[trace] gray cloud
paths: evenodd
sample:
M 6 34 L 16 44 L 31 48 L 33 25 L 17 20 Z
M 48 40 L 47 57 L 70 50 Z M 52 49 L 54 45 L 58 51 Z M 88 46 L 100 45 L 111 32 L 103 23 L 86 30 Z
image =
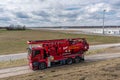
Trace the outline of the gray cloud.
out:
M 43 17 L 47 17 L 51 16 L 47 13 L 49 12 L 46 12 L 42 10 L 43 11 L 32 12 L 34 16 L 35 15 Z
M 29 18 L 31 17 L 24 12 L 16 12 L 15 14 L 17 18 Z
M 112 25 L 120 25 L 120 19 L 119 21 L 120 15 L 120 1 L 118 0 L 90 0 L 92 1 L 84 0 L 47 0 L 32 0 L 34 1 L 28 0 L 23 0 L 25 1 L 17 0 L 0 0 L 3 3 L 0 3 L 0 24 L 7 25 L 11 24 L 9 23 L 16 24 L 24 24 L 30 26 L 37 26 L 35 25 L 42 26 L 44 25 L 48 26 L 57 25 L 55 26 L 64 25 L 101 25 L 102 23 L 103 10 L 106 9 L 105 16 L 106 21 L 105 24 L 107 25 L 111 24 Z
M 2 8 L 0 8 L 0 12 L 4 12 L 4 9 Z
M 0 17 L 0 21 L 4 21 L 2 22 L 6 21 L 4 22 L 11 21 L 11 19 L 7 17 Z

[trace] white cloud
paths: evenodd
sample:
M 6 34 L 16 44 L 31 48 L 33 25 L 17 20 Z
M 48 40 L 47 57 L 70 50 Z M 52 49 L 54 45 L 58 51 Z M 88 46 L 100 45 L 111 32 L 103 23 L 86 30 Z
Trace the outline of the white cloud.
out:
M 105 9 L 106 10 L 106 14 L 105 15 L 107 20 L 106 21 L 106 25 L 113 23 L 112 25 L 120 25 L 118 18 L 120 15 L 120 9 L 117 7 L 120 7 L 120 1 L 118 0 L 111 0 L 107 1 L 101 0 L 90 0 L 92 1 L 84 0 L 31 0 L 0 0 L 1 4 L 0 2 L 0 23 L 1 25 L 18 24 L 24 24 L 30 26 L 42 26 L 42 25 L 46 26 L 55 25 L 53 26 L 62 25 L 100 25 L 102 24 L 101 20 L 102 21 L 103 10 Z M 112 18 L 113 20 L 114 18 L 114 24 L 113 22 Z
M 103 3 L 99 3 L 97 4 L 93 5 L 95 4 L 89 5 L 85 8 L 88 12 L 93 13 L 98 11 L 103 8 L 104 4 Z
M 99 12 L 105 10 L 108 12 L 111 10 L 110 4 L 109 6 L 107 3 L 98 3 L 96 4 L 92 4 L 85 7 L 85 11 L 86 9 L 89 13 L 93 13 L 99 11 Z

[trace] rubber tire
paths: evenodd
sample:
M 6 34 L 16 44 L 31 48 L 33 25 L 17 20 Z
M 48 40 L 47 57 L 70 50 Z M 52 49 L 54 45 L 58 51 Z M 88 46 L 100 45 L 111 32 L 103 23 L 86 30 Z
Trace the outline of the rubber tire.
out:
M 34 66 L 32 70 L 34 70 L 32 71 L 38 70 L 39 64 L 39 62 L 36 62 L 32 63 L 32 66 Z
M 81 58 L 82 63 L 84 61 L 86 60 L 83 58 Z
M 75 59 L 75 63 L 79 63 L 81 60 L 81 58 L 77 56 L 78 57 L 75 57 L 74 61 Z
M 70 64 L 74 63 L 73 62 L 72 58 L 68 58 L 66 61 L 66 64 L 70 65 Z
M 41 62 L 39 65 L 39 69 L 42 70 L 47 68 L 47 66 L 45 62 Z

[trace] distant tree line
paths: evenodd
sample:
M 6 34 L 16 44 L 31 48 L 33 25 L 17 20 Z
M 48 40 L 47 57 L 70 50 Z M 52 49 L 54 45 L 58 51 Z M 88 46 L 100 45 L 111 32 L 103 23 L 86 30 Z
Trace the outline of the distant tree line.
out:
M 8 30 L 26 30 L 26 26 L 24 25 L 25 26 L 17 25 L 9 25 L 9 26 L 5 28 Z
M 6 29 L 6 27 L 0 27 L 0 29 Z

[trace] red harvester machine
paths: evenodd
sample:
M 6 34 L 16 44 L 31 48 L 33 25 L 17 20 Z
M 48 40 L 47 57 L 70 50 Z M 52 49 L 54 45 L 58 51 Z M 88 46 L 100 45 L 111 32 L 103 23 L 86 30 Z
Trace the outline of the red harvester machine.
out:
M 89 49 L 89 45 L 84 38 L 74 38 L 70 39 L 64 39 L 48 40 L 43 40 L 31 41 L 27 41 L 28 45 L 29 43 L 28 52 L 28 56 L 29 64 L 30 68 L 34 70 L 41 69 L 41 70 L 46 68 L 49 67 L 56 65 L 68 64 L 77 63 L 81 61 L 84 61 L 84 53 Z

